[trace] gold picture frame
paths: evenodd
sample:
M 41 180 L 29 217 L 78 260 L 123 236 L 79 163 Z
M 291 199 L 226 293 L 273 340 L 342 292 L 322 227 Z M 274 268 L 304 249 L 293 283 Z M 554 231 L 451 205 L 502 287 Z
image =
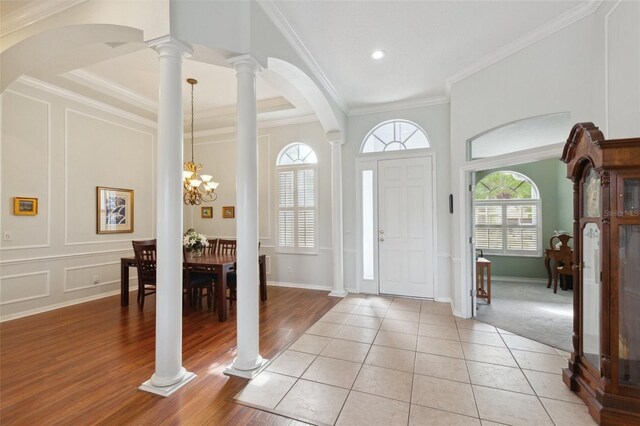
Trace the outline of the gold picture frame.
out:
M 201 207 L 201 218 L 203 218 L 208 219 L 213 218 L 213 208 L 209 206 L 204 206 L 206 207 Z
M 223 207 L 222 208 L 222 217 L 225 218 L 235 218 L 235 207 L 233 206 L 225 206 Z
M 128 189 L 105 187 L 96 187 L 96 198 L 97 202 L 96 219 L 96 230 L 97 234 L 132 233 L 134 230 L 134 190 Z
M 19 215 L 34 216 L 38 214 L 38 198 L 24 197 L 14 197 L 14 207 L 13 211 L 14 215 Z

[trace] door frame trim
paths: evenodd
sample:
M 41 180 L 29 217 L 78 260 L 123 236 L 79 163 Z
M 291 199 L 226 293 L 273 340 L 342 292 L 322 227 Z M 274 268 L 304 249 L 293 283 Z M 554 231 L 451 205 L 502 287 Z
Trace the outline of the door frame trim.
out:
M 362 170 L 373 170 L 374 182 L 374 229 L 378 229 L 378 190 L 377 181 L 379 161 L 413 158 L 431 158 L 432 164 L 431 176 L 432 194 L 432 227 L 433 243 L 432 252 L 434 257 L 433 262 L 433 287 L 434 300 L 438 300 L 439 295 L 438 270 L 438 264 L 439 258 L 438 254 L 437 227 L 437 180 L 437 155 L 430 149 L 418 149 L 407 151 L 397 151 L 381 153 L 372 153 L 355 158 L 356 180 L 356 242 L 356 290 L 359 294 L 362 290 L 366 293 L 380 294 L 378 256 L 378 240 L 374 237 L 374 280 L 363 280 L 363 251 L 362 240 L 363 236 L 362 225 Z
M 474 226 L 472 220 L 473 214 L 467 188 L 470 181 L 470 175 L 474 172 L 555 158 L 562 152 L 565 143 L 554 144 L 482 159 L 467 161 L 458 168 L 458 203 L 460 207 L 457 214 L 457 218 L 459 226 L 459 259 L 454 258 L 453 268 L 456 268 L 455 262 L 459 264 L 459 270 L 452 273 L 453 278 L 458 271 L 459 282 L 455 283 L 454 293 L 457 297 L 454 303 L 455 313 L 463 318 L 470 318 L 472 314 L 471 298 L 467 295 L 475 288 L 475 262 L 471 254 L 471 250 L 475 247 L 475 243 L 469 244 L 470 239 L 473 235 Z M 456 237 L 454 232 L 452 238 Z

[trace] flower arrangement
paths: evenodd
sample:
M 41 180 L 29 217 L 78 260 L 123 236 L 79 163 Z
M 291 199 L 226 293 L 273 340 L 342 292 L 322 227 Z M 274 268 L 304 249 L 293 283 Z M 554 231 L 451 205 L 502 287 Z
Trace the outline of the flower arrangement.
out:
M 190 229 L 184 234 L 183 241 L 183 246 L 189 251 L 202 251 L 208 244 L 208 240 L 206 235 L 197 233 L 194 229 Z

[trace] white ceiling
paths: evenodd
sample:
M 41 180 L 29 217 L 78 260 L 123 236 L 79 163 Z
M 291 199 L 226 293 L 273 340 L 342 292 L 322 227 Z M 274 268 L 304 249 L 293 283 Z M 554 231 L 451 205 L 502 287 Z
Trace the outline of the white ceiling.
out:
M 275 0 L 276 4 L 338 92 L 350 108 L 389 102 L 445 96 L 445 79 L 463 70 L 584 2 L 580 1 L 425 1 L 297 1 Z M 378 62 L 371 59 L 371 52 L 377 49 L 386 50 L 387 56 Z
M 464 0 L 456 1 L 341 1 L 274 0 L 270 4 L 278 8 L 346 104 L 349 111 L 356 112 L 358 108 L 398 101 L 416 101 L 442 98 L 447 94 L 446 81 L 453 75 L 462 73 L 539 28 L 587 2 L 581 1 Z M 158 87 L 158 55 L 142 44 L 129 43 L 124 45 L 99 45 L 82 55 L 85 60 L 93 51 L 94 65 L 59 75 L 61 70 L 53 66 L 40 68 L 32 75 L 62 87 L 130 111 L 152 120 L 157 109 Z M 236 91 L 236 77 L 233 69 L 185 59 L 183 67 L 183 78 L 194 77 L 200 82 L 195 88 L 196 129 L 233 126 Z M 268 70 L 257 81 L 259 120 L 286 119 L 309 116 L 312 112 L 308 103 L 289 89 L 272 86 L 266 80 L 278 84 Z M 0 0 L 3 13 L 23 13 L 25 5 L 36 4 L 35 0 L 17 1 Z M 188 122 L 190 86 L 185 82 L 184 96 L 185 120 Z M 371 60 L 371 52 L 376 49 L 384 49 L 388 55 L 380 61 Z M 65 57 L 66 67 L 73 61 Z

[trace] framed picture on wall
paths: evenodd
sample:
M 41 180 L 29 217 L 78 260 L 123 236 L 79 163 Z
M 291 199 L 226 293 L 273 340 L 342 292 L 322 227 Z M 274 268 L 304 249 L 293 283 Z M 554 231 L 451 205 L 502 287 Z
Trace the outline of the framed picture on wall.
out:
M 98 234 L 125 233 L 131 233 L 134 229 L 134 191 L 130 189 L 113 188 L 105 187 L 97 187 L 97 216 L 96 229 Z
M 222 207 L 222 217 L 225 218 L 234 218 L 235 216 L 235 207 L 233 206 L 226 206 Z
M 211 207 L 201 207 L 201 218 L 212 218 L 213 216 L 213 208 Z
M 38 214 L 38 198 L 18 197 L 14 197 L 14 215 L 31 215 L 33 216 Z

